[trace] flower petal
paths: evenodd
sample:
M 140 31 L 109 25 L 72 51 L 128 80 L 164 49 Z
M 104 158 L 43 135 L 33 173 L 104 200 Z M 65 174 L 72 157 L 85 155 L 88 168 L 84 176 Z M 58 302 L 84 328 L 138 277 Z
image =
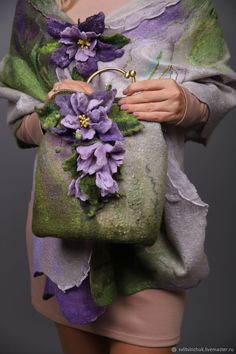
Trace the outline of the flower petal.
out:
M 87 129 L 85 128 L 81 128 L 80 130 L 83 136 L 83 139 L 87 139 L 90 140 L 94 138 L 96 131 L 92 128 Z
M 97 159 L 96 164 L 101 168 L 105 165 L 107 164 L 106 150 L 104 146 L 105 145 L 100 143 L 100 146 L 98 146 L 94 153 L 94 155 L 95 155 Z
M 78 62 L 77 60 L 76 67 L 77 69 L 80 74 L 86 78 L 88 77 L 94 72 L 98 69 L 96 57 L 93 58 L 91 57 L 90 56 L 86 62 Z
M 57 127 L 53 127 L 52 126 L 51 131 L 54 133 L 59 136 L 65 141 L 71 143 L 76 143 L 76 141 L 75 137 L 72 133 L 71 130 L 66 129 L 68 128 L 61 129 L 55 128 Z
M 86 94 L 82 92 L 77 92 L 73 94 L 72 93 L 70 101 L 74 111 L 79 115 L 79 114 L 84 113 L 86 112 L 89 100 Z
M 104 133 L 99 133 L 99 139 L 100 139 L 105 142 L 108 141 L 120 141 L 124 140 L 124 137 L 121 132 L 116 122 L 112 122 L 112 125 L 110 129 Z
M 92 156 L 93 157 L 86 159 L 88 160 L 83 160 L 79 157 L 78 156 L 77 163 L 77 171 L 81 171 L 86 174 L 88 174 L 91 166 L 93 166 L 96 162 L 95 158 Z
M 98 99 L 91 98 L 89 101 L 87 108 L 87 111 L 90 111 L 99 106 L 103 101 L 102 99 L 98 100 Z
M 102 120 L 109 119 L 106 111 L 105 107 L 101 106 L 98 106 L 98 108 L 91 110 L 88 109 L 87 114 L 90 117 L 91 121 L 91 125 L 93 125 L 93 123 L 97 123 Z M 91 99 L 90 103 L 92 101 Z M 100 105 L 102 103 L 101 101 Z M 94 99 L 93 101 L 95 101 Z M 89 106 L 88 107 L 89 109 Z
M 68 95 L 59 95 L 55 97 L 55 101 L 56 105 L 60 107 L 60 112 L 62 116 L 65 116 L 69 114 L 72 115 L 74 114 L 74 112 L 71 106 L 70 101 L 70 96 Z
M 110 173 L 105 170 L 101 170 L 97 172 L 96 173 L 96 184 L 101 190 L 101 196 L 106 196 L 110 194 L 114 194 L 114 193 L 118 192 L 119 188 L 117 183 L 112 177 Z
M 80 187 L 80 183 L 81 177 L 80 178 L 79 176 L 75 182 L 75 197 L 81 199 L 79 200 L 85 201 L 89 199 L 88 195 L 81 191 Z
M 47 31 L 52 37 L 56 38 L 60 38 L 60 33 L 67 27 L 72 25 L 70 24 L 52 17 L 49 17 L 47 20 Z
M 108 118 L 105 118 L 101 119 L 98 123 L 94 123 L 90 125 L 99 133 L 105 133 L 111 128 L 112 124 L 112 120 Z
M 68 190 L 68 196 L 75 196 L 75 191 L 76 193 L 75 187 L 75 183 L 76 179 L 72 179 L 72 180 L 69 185 Z
M 69 26 L 64 29 L 60 34 L 62 38 L 66 38 L 70 39 L 69 38 L 73 40 L 73 41 L 77 40 L 80 36 L 81 33 L 77 25 L 71 25 L 73 26 Z
M 69 59 L 74 59 L 77 49 L 78 48 L 74 45 L 72 45 L 67 48 L 66 53 L 68 55 Z
M 59 41 L 59 43 L 67 45 L 73 45 L 74 43 L 74 41 L 72 39 L 68 38 L 61 38 Z
M 65 68 L 66 67 L 70 64 L 71 60 L 70 60 L 68 55 L 67 54 L 67 47 L 63 45 L 63 46 L 55 51 L 51 56 L 52 61 L 58 66 L 61 68 Z
M 75 55 L 75 60 L 81 62 L 85 62 L 87 61 L 89 57 L 86 53 L 83 48 L 79 47 L 77 50 L 76 54 Z
M 88 17 L 85 21 L 79 24 L 79 26 L 78 26 L 81 31 L 90 32 L 94 32 L 98 34 L 102 34 L 104 32 L 105 26 L 104 22 L 105 18 L 105 14 L 103 12 L 99 12 L 98 14 Z
M 89 47 L 90 48 L 83 48 L 83 51 L 86 56 L 87 54 L 87 57 L 95 57 L 96 53 L 96 51 Z
M 114 102 L 115 97 L 117 93 L 117 89 L 113 89 L 109 91 L 96 91 L 90 95 L 90 98 L 93 99 L 93 98 L 99 100 L 103 100 L 102 106 L 105 108 L 106 112 L 109 112 Z
M 118 168 L 118 164 L 112 159 L 108 159 L 110 160 L 108 162 L 111 173 L 112 174 L 116 173 Z
M 114 145 L 113 144 L 112 154 L 121 154 L 119 153 L 123 154 L 125 153 L 125 149 L 123 143 L 119 141 L 116 141 Z
M 124 50 L 123 49 L 119 49 L 112 45 L 112 44 L 101 42 L 103 41 L 98 40 L 97 42 L 96 51 L 97 49 L 96 56 L 98 61 L 102 61 L 104 62 L 111 61 L 122 56 L 124 54 Z
M 80 124 L 78 116 L 73 115 L 69 115 L 69 113 L 66 117 L 61 120 L 61 124 L 65 127 L 70 128 L 74 130 L 78 130 L 76 129 L 80 128 Z
M 101 143 L 99 142 L 89 145 L 85 146 L 78 146 L 76 150 L 80 156 L 82 158 L 80 159 L 86 160 L 93 154 L 96 149 Z

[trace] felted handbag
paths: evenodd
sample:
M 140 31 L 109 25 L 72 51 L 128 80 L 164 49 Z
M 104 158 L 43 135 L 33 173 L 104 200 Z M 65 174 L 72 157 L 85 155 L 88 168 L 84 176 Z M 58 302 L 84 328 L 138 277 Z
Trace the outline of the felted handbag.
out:
M 67 239 L 105 241 L 120 243 L 133 243 L 151 245 L 156 241 L 160 231 L 165 199 L 165 191 L 167 171 L 167 148 L 163 133 L 161 124 L 157 122 L 145 121 L 140 122 L 135 116 L 120 110 L 116 102 L 116 90 L 108 89 L 104 91 L 95 90 L 90 96 L 80 92 L 58 92 L 38 113 L 46 132 L 38 150 L 37 163 L 35 173 L 32 228 L 34 234 L 39 237 L 56 237 Z M 135 82 L 135 71 L 127 72 L 121 68 L 105 68 L 96 72 L 88 78 L 88 84 L 97 75 L 109 70 L 115 70 L 120 72 L 127 78 L 131 77 Z M 106 131 L 102 130 L 106 124 L 112 126 Z

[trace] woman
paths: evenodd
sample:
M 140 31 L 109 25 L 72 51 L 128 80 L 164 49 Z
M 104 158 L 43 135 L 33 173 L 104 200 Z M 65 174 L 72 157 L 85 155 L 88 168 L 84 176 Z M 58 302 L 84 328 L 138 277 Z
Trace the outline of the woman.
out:
M 179 342 L 181 326 L 186 298 L 187 290 L 173 291 L 162 289 L 145 289 L 130 296 L 117 298 L 105 313 L 93 323 L 84 326 L 72 325 L 65 320 L 62 315 L 55 296 L 46 301 L 41 299 L 45 280 L 44 275 L 37 278 L 33 277 L 32 266 L 32 231 L 31 227 L 32 207 L 30 203 L 27 224 L 27 243 L 31 273 L 32 291 L 32 303 L 37 310 L 55 322 L 65 354 L 90 353 L 112 354 L 127 353 L 171 353 L 171 347 Z M 133 113 L 141 120 L 148 120 L 168 124 L 171 129 L 178 132 L 183 137 L 205 143 L 213 129 L 226 112 L 236 104 L 236 94 L 232 87 L 235 82 L 235 75 L 230 70 L 222 73 L 227 78 L 224 83 L 218 71 L 218 77 L 213 77 L 214 69 L 211 76 L 207 70 L 197 83 L 192 74 L 192 80 L 186 79 L 179 80 L 179 76 L 172 75 L 171 68 L 169 73 L 164 71 L 163 80 L 157 79 L 155 75 L 151 75 L 130 85 L 123 91 L 124 97 L 120 99 L 119 104 L 122 109 Z M 83 21 L 92 14 L 103 11 L 114 25 L 116 20 L 129 10 L 129 6 L 139 6 L 145 1 L 133 1 L 121 0 L 115 3 L 104 0 L 97 3 L 82 0 L 72 1 L 59 1 L 58 6 L 67 13 L 70 18 L 76 22 L 79 14 L 80 20 Z M 39 146 L 44 133 L 37 115 L 29 108 L 27 114 L 22 117 L 22 112 L 16 112 L 14 117 L 15 131 L 19 144 L 26 146 Z M 152 17 L 146 16 L 138 18 L 140 25 L 145 19 L 147 28 L 150 21 L 166 21 L 165 15 L 169 17 L 168 22 L 174 21 L 180 9 L 181 1 L 165 1 L 169 6 L 163 9 L 159 8 L 157 12 L 153 14 L 158 6 L 159 1 L 148 3 L 153 6 Z M 58 90 L 69 89 L 77 90 L 89 93 L 93 91 L 93 87 L 85 83 L 61 77 L 60 81 L 55 83 L 48 95 L 47 100 Z M 138 32 L 134 34 L 137 24 L 126 28 L 124 23 L 124 32 L 129 34 L 131 38 L 142 38 Z M 220 96 L 224 103 L 213 109 Z M 145 8 L 139 14 L 145 15 L 149 11 Z M 201 1 L 196 7 L 204 6 L 205 1 Z M 195 61 L 199 53 L 194 49 Z M 202 64 L 202 58 L 198 59 L 198 65 Z M 145 60 L 140 55 L 140 61 Z M 180 70 L 178 74 L 184 75 Z M 182 156 L 179 160 L 181 165 Z

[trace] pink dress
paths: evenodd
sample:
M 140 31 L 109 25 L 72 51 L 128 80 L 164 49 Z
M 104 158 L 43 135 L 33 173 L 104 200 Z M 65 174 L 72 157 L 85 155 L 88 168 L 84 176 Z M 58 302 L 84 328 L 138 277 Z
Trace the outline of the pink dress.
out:
M 73 325 L 66 320 L 61 312 L 55 296 L 47 300 L 42 299 L 46 277 L 44 274 L 35 278 L 32 273 L 32 201 L 29 202 L 26 230 L 26 240 L 30 273 L 31 277 L 31 292 L 32 304 L 36 310 L 44 316 L 51 320 L 74 328 L 123 341 L 131 344 L 149 347 L 162 347 L 175 345 L 180 341 L 182 322 L 188 291 L 181 291 L 177 292 L 160 289 L 145 289 L 139 292 L 129 296 L 119 296 L 97 320 L 87 325 Z M 183 88 L 186 100 L 186 108 L 185 113 L 179 124 L 181 126 L 187 128 L 199 123 L 203 124 L 207 121 L 209 114 L 208 106 L 200 101 L 186 89 Z M 17 132 L 17 137 L 24 142 L 30 144 L 39 145 L 42 138 L 43 134 L 38 117 L 36 113 L 32 113 L 31 115 L 25 116 Z

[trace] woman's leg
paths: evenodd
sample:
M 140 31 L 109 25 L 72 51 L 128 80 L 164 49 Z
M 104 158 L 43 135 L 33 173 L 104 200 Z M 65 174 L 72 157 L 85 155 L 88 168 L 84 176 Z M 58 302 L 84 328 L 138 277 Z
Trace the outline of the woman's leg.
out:
M 109 354 L 110 342 L 108 338 L 87 332 L 74 328 L 70 327 L 54 322 L 55 323 L 60 340 L 63 350 L 63 354 Z
M 161 347 L 155 348 L 139 346 L 134 345 L 115 340 L 111 340 L 110 354 L 171 354 L 172 352 L 171 348 L 174 346 L 165 347 Z

